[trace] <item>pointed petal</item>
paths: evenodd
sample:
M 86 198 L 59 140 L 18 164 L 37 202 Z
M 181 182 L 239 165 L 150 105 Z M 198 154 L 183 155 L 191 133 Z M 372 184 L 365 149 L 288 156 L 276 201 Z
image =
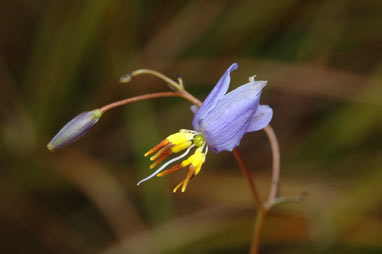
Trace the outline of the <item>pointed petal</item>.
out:
M 228 151 L 232 151 L 235 147 L 239 145 L 241 139 L 246 132 L 250 123 L 258 108 L 262 88 L 266 85 L 266 81 L 253 81 L 242 86 L 232 91 L 226 95 L 219 101 L 214 110 L 209 113 L 207 118 L 201 120 L 200 130 L 203 134 L 208 145 L 214 152 Z
M 230 73 L 238 68 L 238 67 L 237 63 L 233 63 L 226 71 L 204 101 L 202 105 L 196 113 L 192 122 L 194 129 L 198 131 L 199 130 L 200 122 L 216 105 L 219 100 L 224 96 L 227 91 L 229 87 L 230 81 Z
M 272 118 L 273 114 L 273 110 L 267 105 L 259 105 L 258 109 L 255 114 L 250 123 L 246 132 L 247 133 L 263 129 L 264 127 L 268 125 Z

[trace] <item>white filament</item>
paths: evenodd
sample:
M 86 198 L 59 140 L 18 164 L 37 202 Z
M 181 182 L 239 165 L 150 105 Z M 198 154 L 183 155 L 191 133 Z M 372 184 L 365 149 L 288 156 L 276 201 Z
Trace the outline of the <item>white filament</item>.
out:
M 193 143 L 186 151 L 186 152 L 181 155 L 170 160 L 164 164 L 157 170 L 149 176 L 143 179 L 137 183 L 138 186 L 142 183 L 150 179 L 155 176 L 162 171 L 170 164 L 186 156 L 195 145 Z

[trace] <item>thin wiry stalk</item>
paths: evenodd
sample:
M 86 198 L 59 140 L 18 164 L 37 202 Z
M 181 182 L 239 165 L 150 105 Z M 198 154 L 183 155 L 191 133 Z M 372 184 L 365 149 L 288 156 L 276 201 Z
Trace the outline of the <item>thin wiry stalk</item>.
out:
M 157 78 L 161 79 L 171 86 L 174 89 L 178 91 L 184 90 L 183 89 L 183 83 L 179 84 L 177 82 L 170 78 L 154 70 L 148 69 L 138 69 L 121 77 L 120 80 L 121 83 L 125 83 L 129 82 L 132 78 L 133 77 L 144 74 L 152 75 L 157 77 Z
M 251 177 L 249 171 L 244 162 L 237 148 L 235 148 L 232 152 L 234 156 L 239 167 L 247 180 L 254 198 L 256 205 L 259 211 L 263 212 L 265 210 L 264 209 L 260 195 L 259 195 L 256 187 L 254 182 Z
M 243 160 L 237 148 L 235 148 L 232 153 L 233 153 L 238 164 L 241 170 L 248 182 L 250 186 L 258 211 L 256 215 L 256 219 L 252 239 L 250 251 L 251 254 L 257 254 L 259 249 L 262 230 L 264 223 L 264 221 L 267 211 L 266 207 L 264 206 L 260 196 L 259 195 L 256 187 L 254 182 L 253 181 L 248 169 Z
M 274 201 L 278 198 L 279 194 L 280 180 L 280 151 L 278 141 L 273 128 L 269 125 L 264 128 L 264 130 L 269 140 L 271 146 L 272 152 L 273 163 L 272 170 L 272 177 L 270 191 L 268 199 L 266 205 L 267 209 L 269 209 Z
M 158 92 L 156 93 L 147 94 L 143 95 L 134 97 L 132 97 L 118 101 L 108 104 L 104 106 L 99 110 L 103 113 L 104 113 L 111 109 L 128 104 L 134 102 L 150 99 L 156 98 L 167 97 L 183 97 L 183 95 L 181 93 L 177 92 Z

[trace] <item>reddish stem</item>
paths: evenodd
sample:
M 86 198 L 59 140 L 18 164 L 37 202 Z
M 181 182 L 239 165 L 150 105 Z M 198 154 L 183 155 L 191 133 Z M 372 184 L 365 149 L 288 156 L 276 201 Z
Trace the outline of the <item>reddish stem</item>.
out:
M 255 185 L 254 181 L 253 181 L 248 169 L 245 164 L 237 148 L 235 148 L 232 152 L 242 172 L 246 178 L 251 189 L 256 205 L 259 210 L 259 211 L 264 212 L 265 210 L 263 206 L 262 201 Z
M 231 152 L 233 153 L 238 164 L 242 172 L 247 180 L 252 192 L 258 211 L 256 217 L 254 232 L 253 233 L 250 251 L 251 254 L 258 254 L 259 249 L 262 230 L 264 223 L 264 221 L 267 211 L 266 207 L 264 206 L 260 196 L 255 185 L 254 181 L 253 181 L 248 169 L 243 160 L 237 148 L 236 148 Z
M 103 113 L 104 113 L 111 109 L 134 102 L 150 99 L 156 98 L 167 97 L 185 97 L 179 92 L 157 92 L 159 93 L 155 93 L 147 94 L 143 95 L 129 98 L 114 102 L 104 106 L 99 110 Z
M 266 205 L 267 209 L 269 209 L 272 204 L 273 201 L 278 197 L 279 193 L 279 189 L 280 169 L 280 154 L 279 145 L 277 139 L 277 138 L 273 129 L 270 125 L 269 125 L 264 128 L 264 130 L 269 139 L 272 151 L 273 162 L 272 173 L 272 178 L 269 196 Z
M 265 217 L 267 213 L 265 209 L 263 212 L 259 211 L 256 216 L 256 218 L 253 235 L 252 234 L 252 239 L 250 251 L 250 254 L 258 254 L 259 252 L 260 242 L 264 224 Z

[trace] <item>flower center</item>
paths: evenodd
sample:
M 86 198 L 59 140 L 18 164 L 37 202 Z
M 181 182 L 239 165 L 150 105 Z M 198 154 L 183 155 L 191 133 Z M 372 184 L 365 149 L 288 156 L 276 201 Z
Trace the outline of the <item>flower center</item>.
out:
M 174 189 L 175 193 L 180 187 L 182 192 L 186 190 L 189 180 L 200 172 L 203 163 L 204 163 L 206 155 L 208 151 L 208 146 L 205 141 L 204 136 L 199 132 L 192 130 L 181 129 L 176 133 L 169 136 L 147 152 L 145 156 L 155 153 L 155 155 L 151 156 L 149 160 L 154 161 L 150 166 L 151 169 L 155 168 L 160 163 L 168 157 L 181 151 L 186 150 L 183 154 L 170 160 L 165 163 L 158 169 L 149 176 L 138 182 L 138 185 L 156 176 L 160 177 L 177 171 L 188 166 L 188 171 L 185 179 L 178 184 Z M 184 158 L 195 146 L 197 148 L 192 155 L 167 169 L 168 166 L 173 163 Z
M 200 146 L 204 145 L 205 141 L 203 136 L 198 134 L 199 135 L 195 135 L 194 140 L 193 140 L 195 145 L 197 146 L 195 147 L 202 147 Z

